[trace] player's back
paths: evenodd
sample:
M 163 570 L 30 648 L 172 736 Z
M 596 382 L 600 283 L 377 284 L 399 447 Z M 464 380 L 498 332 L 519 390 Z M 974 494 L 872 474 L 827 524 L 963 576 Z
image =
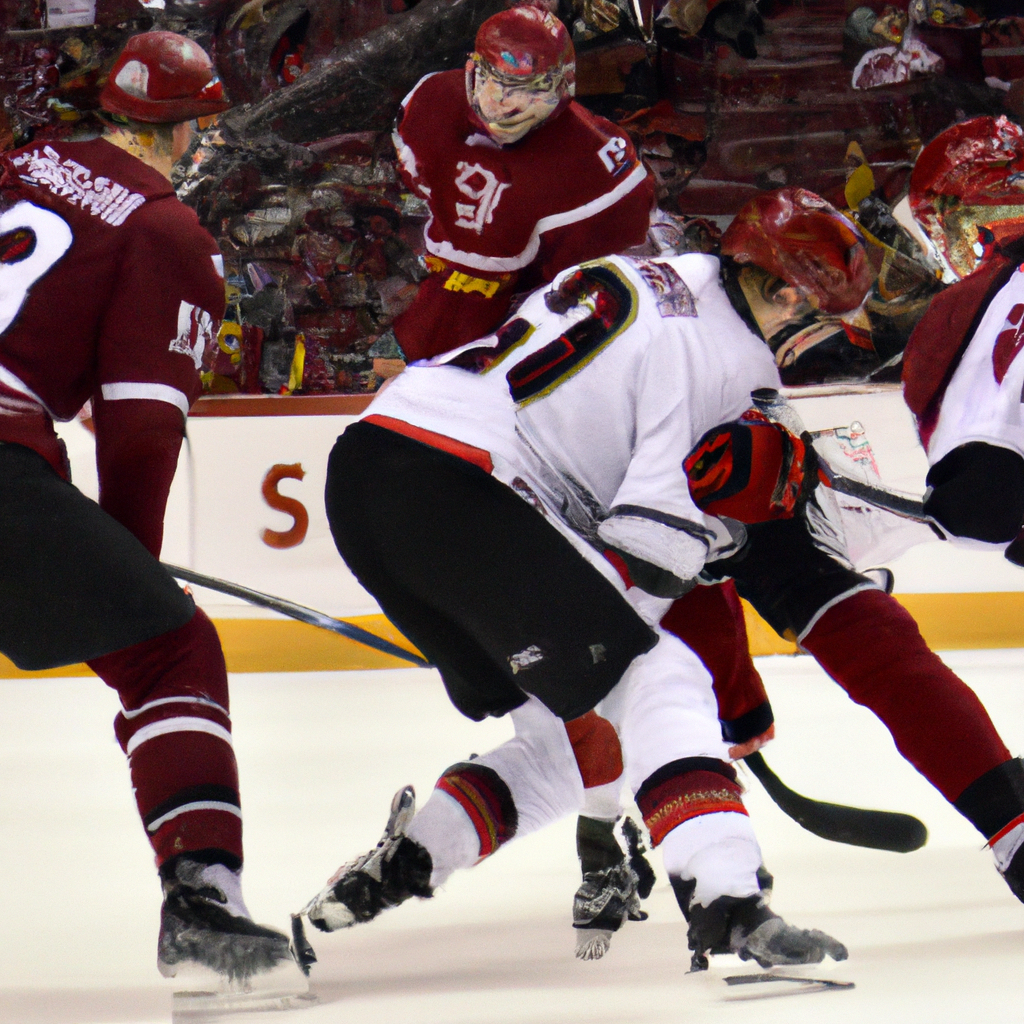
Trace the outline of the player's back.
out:
M 120 379 L 125 363 L 144 368 L 129 379 L 147 379 L 144 369 L 149 349 L 156 363 L 163 358 L 150 337 L 158 333 L 162 352 L 175 339 L 181 301 L 219 314 L 223 307 L 223 283 L 212 260 L 218 250 L 190 210 L 178 203 L 169 182 L 149 166 L 99 137 L 90 141 L 35 144 L 3 155 L 0 230 L 5 247 L 0 258 L 0 381 L 35 397 L 58 419 L 71 418 L 101 383 Z M 195 396 L 191 382 L 178 383 L 174 374 L 176 383 L 191 401 Z M 154 369 L 154 383 L 164 378 Z

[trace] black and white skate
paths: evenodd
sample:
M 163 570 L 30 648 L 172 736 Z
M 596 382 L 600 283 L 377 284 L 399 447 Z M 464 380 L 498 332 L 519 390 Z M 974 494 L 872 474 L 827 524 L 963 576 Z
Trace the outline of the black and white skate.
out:
M 164 880 L 164 897 L 158 946 L 158 968 L 165 977 L 176 977 L 180 971 L 198 967 L 212 971 L 230 985 L 248 986 L 255 977 L 272 972 L 278 965 L 292 960 L 288 937 L 276 930 L 259 925 L 250 919 L 244 905 L 238 906 L 220 876 L 229 877 L 232 873 L 219 865 L 210 866 L 181 858 L 176 865 L 173 876 Z
M 384 910 L 398 905 L 412 897 L 429 898 L 433 891 L 429 884 L 433 866 L 428 850 L 404 834 L 415 813 L 415 794 L 412 786 L 408 786 L 398 791 L 392 802 L 391 813 L 382 838 L 374 849 L 339 868 L 321 892 L 300 911 L 320 930 L 328 932 L 373 920 Z
M 626 920 L 643 921 L 648 915 L 641 909 L 640 900 L 650 894 L 655 878 L 653 870 L 643 855 L 646 851 L 642 843 L 640 830 L 629 818 L 623 819 L 622 830 L 628 846 L 628 861 L 614 833 L 615 823 L 580 817 L 577 828 L 577 848 L 584 880 L 573 898 L 573 927 L 577 930 L 575 957 L 585 960 L 599 960 L 608 950 L 612 936 Z
M 689 907 L 688 944 L 692 951 L 691 972 L 708 969 L 708 954 L 737 953 L 743 961 L 752 959 L 763 968 L 784 965 L 800 965 L 821 963 L 827 955 L 837 961 L 846 960 L 848 953 L 844 945 L 821 931 L 801 929 L 790 925 L 770 910 L 760 895 L 740 898 L 721 895 L 707 907 L 693 902 Z

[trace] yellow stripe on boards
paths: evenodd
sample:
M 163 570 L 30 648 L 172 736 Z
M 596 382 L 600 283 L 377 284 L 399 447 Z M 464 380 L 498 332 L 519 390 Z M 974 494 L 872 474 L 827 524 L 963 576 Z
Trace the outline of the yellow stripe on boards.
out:
M 408 663 L 313 626 L 291 620 L 263 619 L 223 619 L 215 621 L 229 669 L 233 673 L 356 670 L 408 667 Z M 925 594 L 896 594 L 897 600 L 915 617 L 928 644 L 935 650 L 1024 648 L 1024 592 L 996 592 L 992 593 Z M 781 639 L 744 601 L 744 609 L 751 651 L 755 656 L 797 653 L 796 645 Z M 36 672 L 23 672 L 0 654 L 0 678 L 91 676 L 87 666 L 76 665 Z M 383 615 L 355 616 L 346 620 L 413 651 L 412 647 Z

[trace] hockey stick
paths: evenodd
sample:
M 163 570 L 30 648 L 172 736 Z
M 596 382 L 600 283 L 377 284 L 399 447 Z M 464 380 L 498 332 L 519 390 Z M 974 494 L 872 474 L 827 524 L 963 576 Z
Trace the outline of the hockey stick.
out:
M 760 752 L 754 752 L 743 759 L 776 804 L 805 829 L 825 839 L 846 844 L 901 853 L 911 852 L 920 848 L 926 843 L 928 835 L 925 825 L 918 818 L 898 812 L 865 809 L 814 800 L 803 796 L 788 788 L 769 767 Z
M 899 516 L 923 523 L 935 527 L 935 521 L 925 513 L 922 500 L 894 492 L 884 488 L 847 477 L 834 471 L 819 454 L 817 458 L 818 467 L 826 479 L 828 485 L 835 491 L 860 499 Z
M 913 817 L 893 812 L 864 810 L 812 800 L 789 790 L 768 767 L 760 753 L 754 753 L 744 759 L 782 810 L 808 830 L 826 839 L 850 844 L 903 852 L 919 848 L 928 837 L 924 824 Z M 423 667 L 430 667 L 425 659 L 359 627 L 299 604 L 185 568 L 163 563 L 164 568 L 175 578 L 244 600 L 255 605 L 268 608 L 298 620 L 343 636 L 382 652 Z
M 377 635 L 352 624 L 299 604 L 191 570 L 162 562 L 163 567 L 175 578 L 215 591 L 239 598 L 257 606 L 269 608 L 302 622 L 327 630 L 384 653 L 422 667 L 430 667 L 430 663 L 419 655 L 405 649 Z

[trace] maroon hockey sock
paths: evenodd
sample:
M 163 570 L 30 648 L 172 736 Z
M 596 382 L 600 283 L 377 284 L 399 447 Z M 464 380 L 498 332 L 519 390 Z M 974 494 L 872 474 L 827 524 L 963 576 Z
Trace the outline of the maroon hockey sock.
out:
M 115 720 L 115 735 L 127 755 L 138 808 L 159 865 L 178 854 L 204 851 L 204 856 L 238 869 L 242 860 L 241 822 L 236 761 L 232 749 L 226 669 L 218 637 L 212 623 L 200 609 L 185 626 L 118 652 L 91 661 L 89 666 L 119 694 L 123 709 Z
M 888 728 L 901 754 L 952 803 L 970 784 L 1011 757 L 976 694 L 927 647 L 912 616 L 891 597 L 878 589 L 855 593 L 824 613 L 801 643 L 855 702 L 869 708 Z
M 724 736 L 731 742 L 742 743 L 765 732 L 774 721 L 764 686 L 750 656 L 746 629 L 741 603 L 733 583 L 728 581 L 714 586 L 698 586 L 674 602 L 661 621 L 661 626 L 679 638 L 696 653 L 711 674 Z

